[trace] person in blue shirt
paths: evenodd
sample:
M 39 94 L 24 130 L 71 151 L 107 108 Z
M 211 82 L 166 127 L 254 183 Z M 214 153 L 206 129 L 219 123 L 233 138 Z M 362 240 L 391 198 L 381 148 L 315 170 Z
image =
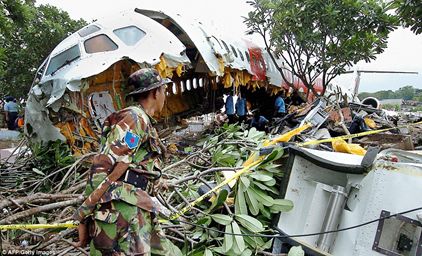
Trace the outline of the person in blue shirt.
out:
M 233 124 L 235 121 L 235 112 L 233 98 L 232 92 L 229 96 L 227 96 L 225 104 L 225 111 L 229 121 L 229 124 Z
M 282 91 L 278 93 L 274 104 L 275 111 L 274 116 L 277 117 L 283 117 L 286 113 L 286 108 L 284 100 L 284 91 Z
M 266 131 L 266 127 L 269 122 L 269 120 L 260 114 L 260 112 L 258 109 L 254 111 L 254 116 L 252 120 L 251 121 L 250 126 L 255 128 L 260 131 Z
M 246 98 L 242 97 L 242 96 L 240 93 L 235 106 L 236 110 L 236 115 L 238 116 L 238 120 L 240 124 L 246 120 L 247 109 L 246 104 Z
M 18 115 L 18 106 L 14 97 L 9 96 L 5 98 L 5 102 L 6 102 L 4 106 L 5 115 L 8 129 L 11 130 L 16 130 L 15 121 Z

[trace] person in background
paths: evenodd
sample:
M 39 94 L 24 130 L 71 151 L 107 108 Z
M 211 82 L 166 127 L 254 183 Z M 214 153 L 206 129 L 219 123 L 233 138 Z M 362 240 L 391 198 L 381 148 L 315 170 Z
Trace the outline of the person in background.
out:
M 269 120 L 263 116 L 261 114 L 259 110 L 260 109 L 256 109 L 255 111 L 254 109 L 254 116 L 251 121 L 250 126 L 255 128 L 260 131 L 266 131 L 266 127 L 269 122 Z
M 274 116 L 277 117 L 281 118 L 281 117 L 285 116 L 286 112 L 286 108 L 284 100 L 284 92 L 282 89 L 277 95 L 274 105 L 275 110 L 274 112 Z
M 9 96 L 5 98 L 6 103 L 4 105 L 5 116 L 7 124 L 8 129 L 11 130 L 16 130 L 15 121 L 18 115 L 18 104 L 16 103 L 16 99 L 13 97 Z
M 235 121 L 235 111 L 232 92 L 231 92 L 229 96 L 227 96 L 225 104 L 225 112 L 228 118 L 229 124 L 233 124 Z
M 305 102 L 299 94 L 297 90 L 294 90 L 290 98 L 291 98 L 291 105 L 298 106 L 299 106 L 303 103 L 305 103 Z
M 241 94 L 240 93 L 236 102 L 235 109 L 236 107 L 236 115 L 238 116 L 238 120 L 240 124 L 246 120 L 247 108 L 246 98 L 242 97 L 243 95 Z

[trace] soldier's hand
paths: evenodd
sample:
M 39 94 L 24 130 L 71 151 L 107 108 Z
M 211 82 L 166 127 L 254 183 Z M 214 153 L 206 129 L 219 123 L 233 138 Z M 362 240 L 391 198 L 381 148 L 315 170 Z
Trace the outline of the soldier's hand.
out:
M 76 246 L 83 248 L 86 247 L 88 240 L 88 228 L 86 224 L 84 223 L 80 223 L 78 226 L 79 243 L 78 241 L 76 244 Z

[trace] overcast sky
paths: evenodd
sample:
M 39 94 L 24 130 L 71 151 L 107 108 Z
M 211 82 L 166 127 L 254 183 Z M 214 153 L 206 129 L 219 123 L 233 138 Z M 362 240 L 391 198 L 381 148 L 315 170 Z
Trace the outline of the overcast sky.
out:
M 205 24 L 216 29 L 220 34 L 236 38 L 244 37 L 245 27 L 242 16 L 246 16 L 251 7 L 246 2 L 246 0 L 187 0 L 179 1 L 157 0 L 80 0 L 37 0 L 37 4 L 50 4 L 68 12 L 73 19 L 77 19 L 82 18 L 88 22 L 98 18 L 105 17 L 119 11 L 137 8 L 159 10 L 175 12 L 194 18 L 198 18 Z M 420 73 L 416 75 L 378 74 L 361 74 L 360 92 L 367 91 L 371 91 L 386 90 L 390 89 L 395 90 L 406 85 L 410 85 L 422 89 L 422 35 L 415 35 L 407 29 L 399 29 L 390 34 L 388 47 L 383 54 L 377 56 L 377 60 L 370 63 L 358 63 L 357 68 L 361 70 L 415 71 Z M 352 83 L 353 75 L 343 75 L 335 82 L 349 86 Z M 257 44 L 262 45 L 259 36 L 252 37 Z

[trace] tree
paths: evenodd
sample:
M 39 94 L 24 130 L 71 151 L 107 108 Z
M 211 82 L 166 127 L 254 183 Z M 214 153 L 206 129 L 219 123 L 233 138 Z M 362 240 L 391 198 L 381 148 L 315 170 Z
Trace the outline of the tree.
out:
M 387 46 L 388 34 L 395 28 L 396 20 L 395 16 L 387 13 L 389 6 L 378 0 L 336 0 L 255 0 L 247 2 L 254 6 L 254 11 L 250 12 L 245 20 L 250 33 L 258 33 L 263 37 L 269 54 L 285 81 L 289 83 L 283 68 L 300 79 L 306 87 L 316 93 L 313 87 L 317 78 L 321 78 L 324 92 L 328 84 L 337 76 L 343 73 L 346 68 L 362 60 L 368 62 L 375 59 L 377 54 L 382 53 Z M 281 58 L 284 66 L 280 67 L 277 63 L 275 57 Z
M 0 2 L 0 26 L 1 30 L 0 37 L 0 88 L 1 96 L 8 94 L 18 97 L 26 96 L 29 90 L 37 68 L 53 49 L 60 42 L 69 35 L 86 24 L 82 19 L 77 21 L 72 20 L 67 13 L 49 5 L 43 5 L 36 7 L 33 0 L 6 0 Z
M 400 18 L 400 20 L 405 27 L 410 27 L 410 28 L 414 33 L 418 34 L 422 33 L 422 1 L 418 0 L 395 0 L 395 5 L 398 9 L 396 11 Z
M 401 98 L 405 100 L 412 100 L 414 98 L 415 94 L 415 88 L 411 86 L 405 86 L 398 89 L 397 93 L 399 96 Z

